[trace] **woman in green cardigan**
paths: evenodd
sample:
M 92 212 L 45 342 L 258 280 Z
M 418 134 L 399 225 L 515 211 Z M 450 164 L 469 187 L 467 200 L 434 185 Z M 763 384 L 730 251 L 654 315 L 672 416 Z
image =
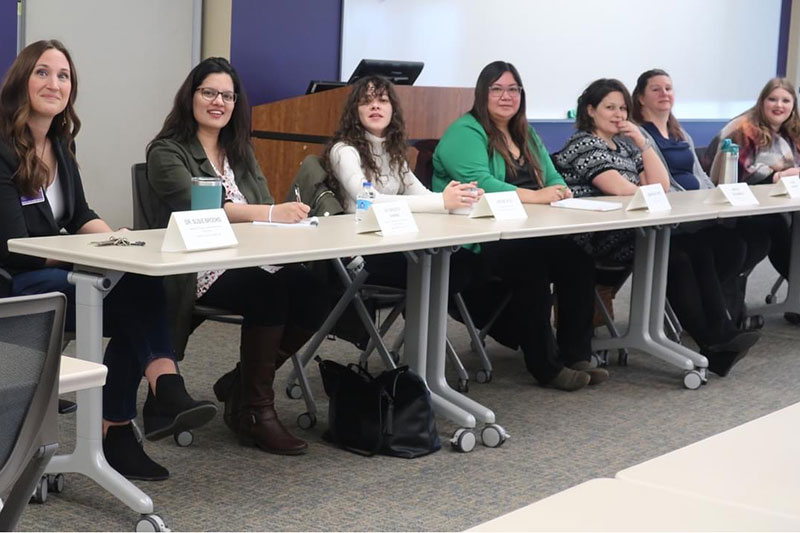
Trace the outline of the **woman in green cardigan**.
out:
M 174 333 L 178 350 L 185 346 L 190 330 L 191 309 L 195 301 L 201 304 L 226 309 L 243 316 L 240 349 L 240 365 L 218 381 L 214 388 L 219 400 L 225 402 L 225 422 L 236 433 L 243 444 L 253 444 L 267 452 L 290 455 L 306 453 L 307 443 L 291 435 L 275 414 L 273 383 L 276 370 L 312 336 L 327 315 L 325 292 L 302 266 L 289 265 L 284 267 L 266 266 L 232 270 L 217 270 L 167 278 L 167 293 L 175 310 Z M 274 203 L 250 145 L 250 110 L 237 73 L 225 58 L 208 58 L 193 69 L 177 92 L 172 110 L 166 118 L 163 128 L 147 148 L 148 181 L 157 198 L 148 208 L 157 227 L 166 227 L 172 211 L 190 210 L 190 185 L 192 176 L 219 176 L 223 180 L 225 213 L 231 222 L 274 221 L 292 223 L 305 219 L 310 207 L 300 202 Z
M 513 297 L 503 316 L 512 323 L 528 370 L 541 385 L 571 391 L 608 379 L 608 372 L 590 365 L 594 291 L 594 262 L 571 239 L 556 236 L 521 240 L 504 240 L 480 246 L 490 268 L 510 286 Z M 563 179 L 555 169 L 544 146 L 527 121 L 524 89 L 518 72 L 511 63 L 496 61 L 486 66 L 478 77 L 473 108 L 451 125 L 440 140 L 433 157 L 434 172 L 433 187 L 440 192 L 449 181 L 474 182 L 487 193 L 515 190 L 523 203 L 545 204 L 572 196 Z M 552 282 L 558 299 L 558 332 L 555 340 L 550 322 L 552 303 L 550 288 Z

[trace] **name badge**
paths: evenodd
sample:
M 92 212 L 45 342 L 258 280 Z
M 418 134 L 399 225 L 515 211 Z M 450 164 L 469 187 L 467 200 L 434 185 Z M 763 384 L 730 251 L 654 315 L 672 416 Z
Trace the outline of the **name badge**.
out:
M 364 233 L 379 232 L 383 236 L 397 235 L 418 232 L 418 228 L 408 205 L 404 202 L 400 201 L 388 202 L 373 203 L 360 222 L 356 223 L 356 233 L 360 234 Z
M 178 212 L 172 212 L 161 249 L 162 252 L 180 252 L 206 250 L 236 246 L 238 242 L 223 209 L 209 209 Z
M 638 187 L 637 192 L 627 206 L 626 211 L 642 209 L 646 209 L 650 212 L 661 212 L 671 210 L 671 205 L 668 200 L 662 186 L 658 184 L 651 184 Z
M 20 202 L 22 206 L 25 206 L 44 202 L 45 198 L 45 194 L 43 189 L 40 189 L 37 195 L 29 196 L 20 196 Z
M 721 184 L 716 187 L 705 203 L 728 203 L 734 206 L 741 206 L 760 205 L 757 199 L 753 194 L 747 183 L 732 183 L 730 184 Z
M 787 196 L 792 199 L 800 198 L 800 177 L 795 175 L 796 176 L 790 176 L 782 177 L 772 188 L 769 196 Z
M 477 218 L 493 216 L 497 220 L 504 220 L 527 219 L 527 213 L 515 190 L 506 192 L 486 193 L 481 198 L 473 207 L 468 218 Z

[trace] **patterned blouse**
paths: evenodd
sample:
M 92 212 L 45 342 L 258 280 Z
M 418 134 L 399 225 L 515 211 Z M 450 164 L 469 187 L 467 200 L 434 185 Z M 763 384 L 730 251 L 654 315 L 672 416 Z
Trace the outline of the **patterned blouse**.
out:
M 743 115 L 735 119 L 726 125 L 721 132 L 719 138 L 723 139 L 729 136 L 740 148 L 738 178 L 740 182 L 746 182 L 752 185 L 762 183 L 771 183 L 774 172 L 800 166 L 800 161 L 797 148 L 791 140 L 782 134 L 773 134 L 771 144 L 766 146 L 758 146 L 758 129 Z
M 239 204 L 247 204 L 247 200 L 240 191 L 235 182 L 235 176 L 226 156 L 223 163 L 224 172 L 220 173 L 216 166 L 211 162 L 216 174 L 222 178 L 222 183 L 225 190 L 225 201 L 228 201 Z M 196 299 L 201 298 L 208 290 L 211 286 L 225 271 L 225 269 L 198 272 L 197 276 Z M 260 267 L 270 273 L 277 272 L 281 267 L 267 265 Z
M 640 179 L 639 175 L 644 168 L 641 152 L 630 139 L 622 136 L 615 136 L 613 140 L 617 147 L 613 151 L 604 140 L 593 134 L 578 130 L 567 142 L 564 148 L 553 156 L 554 162 L 557 169 L 562 175 L 576 198 L 591 196 L 601 196 L 605 194 L 591 183 L 595 177 L 607 170 L 617 170 L 627 181 L 639 186 Z

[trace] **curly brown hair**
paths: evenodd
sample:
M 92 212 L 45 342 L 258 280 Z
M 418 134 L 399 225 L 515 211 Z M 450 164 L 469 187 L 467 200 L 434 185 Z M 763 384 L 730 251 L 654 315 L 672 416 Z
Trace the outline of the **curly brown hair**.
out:
M 66 107 L 62 112 L 53 118 L 47 135 L 54 144 L 56 139 L 66 141 L 70 154 L 74 158 L 74 139 L 80 129 L 81 123 L 75 111 L 74 104 L 77 95 L 78 79 L 74 64 L 65 46 L 59 40 L 40 40 L 29 45 L 22 50 L 5 75 L 0 92 L 0 136 L 11 147 L 19 162 L 18 166 L 13 178 L 17 186 L 23 194 L 33 195 L 46 185 L 49 178 L 50 168 L 37 156 L 33 137 L 27 123 L 31 115 L 31 108 L 28 90 L 28 81 L 40 57 L 49 49 L 56 49 L 64 55 L 69 65 L 70 73 L 71 89 Z
M 768 146 L 772 141 L 773 132 L 764 113 L 764 103 L 771 93 L 778 88 L 784 89 L 792 95 L 793 103 L 792 112 L 780 127 L 778 132 L 791 139 L 795 146 L 800 150 L 800 117 L 798 113 L 797 95 L 794 85 L 786 78 L 774 78 L 769 80 L 762 90 L 755 105 L 745 113 L 750 129 L 748 133 L 755 138 L 759 147 Z
M 332 147 L 341 142 L 353 147 L 358 152 L 364 173 L 368 181 L 372 182 L 379 178 L 379 169 L 366 134 L 367 130 L 360 121 L 358 109 L 360 105 L 366 104 L 384 95 L 388 97 L 392 107 L 392 115 L 391 120 L 385 131 L 383 147 L 389 157 L 390 167 L 401 179 L 401 188 L 404 184 L 401 178 L 409 168 L 406 156 L 407 144 L 403 112 L 393 84 L 386 78 L 379 76 L 369 76 L 360 79 L 354 84 L 344 106 L 337 130 L 326 146 L 321 159 L 322 165 L 326 173 L 326 184 L 334 193 L 339 201 L 344 203 L 345 199 L 338 179 L 334 176 L 330 159 Z

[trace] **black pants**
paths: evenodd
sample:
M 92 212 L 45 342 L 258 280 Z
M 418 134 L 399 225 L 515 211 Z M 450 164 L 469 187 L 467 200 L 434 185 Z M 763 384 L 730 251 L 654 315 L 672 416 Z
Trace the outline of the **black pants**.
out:
M 746 296 L 747 277 L 754 267 L 766 257 L 770 251 L 772 240 L 764 221 L 768 227 L 771 222 L 765 219 L 773 218 L 773 214 L 767 216 L 747 217 L 736 219 L 733 229 L 746 248 L 746 253 L 741 273 L 733 279 L 723 282 L 723 288 L 729 313 L 734 323 L 739 325 L 746 316 L 745 296 Z M 786 236 L 777 238 L 786 238 L 786 244 L 785 261 L 780 258 L 781 252 L 776 250 L 776 262 L 780 265 L 783 261 L 788 272 L 788 249 L 790 238 L 787 234 Z
M 404 289 L 407 282 L 407 260 L 402 252 L 365 256 L 366 264 L 366 269 L 369 274 L 366 283 Z M 450 256 L 449 291 L 450 295 L 460 292 L 471 283 L 478 283 L 486 277 L 486 270 L 483 259 L 480 254 L 476 254 L 467 249 L 461 248 Z
M 729 318 L 723 285 L 732 281 L 741 273 L 747 256 L 747 246 L 735 230 L 719 226 L 714 226 L 692 233 L 674 235 L 671 240 L 668 275 L 667 296 L 684 329 L 690 333 L 697 343 L 703 346 L 719 343 L 733 335 L 736 329 L 733 321 Z
M 197 302 L 202 304 L 227 309 L 242 315 L 244 326 L 269 326 L 292 325 L 307 331 L 316 331 L 328 314 L 328 301 L 324 288 L 304 267 L 297 265 L 288 265 L 272 274 L 258 267 L 226 270 Z
M 747 222 L 750 232 L 755 232 L 762 240 L 768 238 L 769 245 L 768 250 L 769 259 L 773 266 L 784 279 L 789 279 L 791 240 L 791 215 L 785 214 L 775 214 L 771 215 L 748 217 Z
M 543 237 L 533 239 L 505 240 L 482 245 L 487 264 L 493 274 L 500 276 L 511 288 L 513 294 L 507 312 L 503 315 L 514 322 L 527 369 L 540 384 L 549 383 L 566 364 L 589 359 L 591 354 L 592 321 L 594 306 L 594 261 L 569 237 Z M 554 285 L 558 303 L 558 329 L 556 342 L 550 322 L 552 300 L 550 283 Z

